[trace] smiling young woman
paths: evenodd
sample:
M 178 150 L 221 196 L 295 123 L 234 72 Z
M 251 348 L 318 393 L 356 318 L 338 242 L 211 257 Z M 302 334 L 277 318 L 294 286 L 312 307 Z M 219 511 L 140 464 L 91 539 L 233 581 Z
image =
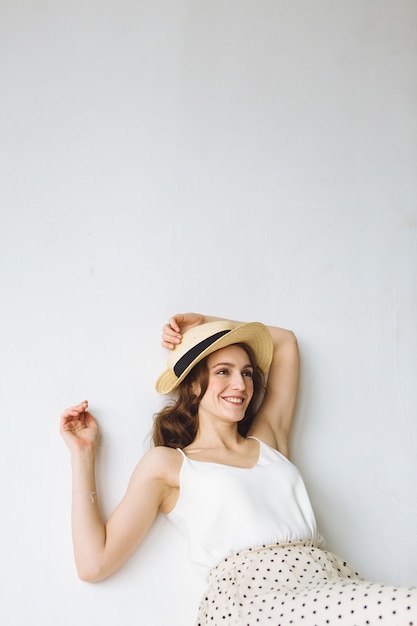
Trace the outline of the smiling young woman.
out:
M 174 315 L 163 328 L 162 345 L 169 350 L 167 367 L 156 383 L 157 390 L 172 397 L 155 418 L 153 428 L 154 447 L 145 454 L 134 471 L 124 498 L 105 524 L 101 518 L 96 491 L 94 470 L 98 428 L 86 402 L 66 410 L 61 419 L 61 432 L 71 451 L 73 472 L 73 538 L 78 574 L 85 580 L 101 581 L 121 566 L 144 537 L 159 510 L 188 538 L 190 559 L 206 576 L 207 590 L 202 599 L 196 624 L 306 624 L 355 626 L 382 623 L 393 626 L 417 625 L 417 588 L 385 586 L 364 581 L 339 557 L 325 550 L 302 477 L 289 458 L 289 436 L 297 398 L 299 375 L 299 356 L 296 338 L 291 331 L 254 322 L 246 324 L 189 313 Z

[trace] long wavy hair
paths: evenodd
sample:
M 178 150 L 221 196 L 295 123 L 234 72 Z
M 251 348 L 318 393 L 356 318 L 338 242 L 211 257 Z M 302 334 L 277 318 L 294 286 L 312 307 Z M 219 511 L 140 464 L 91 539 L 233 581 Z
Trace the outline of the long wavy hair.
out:
M 173 399 L 154 416 L 152 435 L 153 446 L 165 446 L 175 448 L 184 448 L 192 443 L 198 432 L 198 411 L 200 403 L 207 389 L 209 378 L 207 357 L 195 366 L 179 386 Z M 253 379 L 254 393 L 243 418 L 238 425 L 238 432 L 245 437 L 252 423 L 260 403 L 261 398 L 265 390 L 265 376 L 257 364 L 255 355 L 251 348 L 245 344 L 233 344 L 243 348 L 247 353 L 253 369 Z M 196 381 L 201 391 L 197 397 L 193 390 L 193 385 Z

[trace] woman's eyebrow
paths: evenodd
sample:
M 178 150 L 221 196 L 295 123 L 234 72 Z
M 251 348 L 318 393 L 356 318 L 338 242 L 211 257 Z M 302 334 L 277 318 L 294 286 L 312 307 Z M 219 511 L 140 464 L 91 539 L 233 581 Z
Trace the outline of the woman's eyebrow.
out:
M 227 362 L 219 362 L 215 364 L 214 364 L 211 369 L 213 369 L 219 366 L 236 367 L 236 364 Z M 249 363 L 245 365 L 244 365 L 242 369 L 246 369 L 248 368 L 253 369 L 252 365 Z

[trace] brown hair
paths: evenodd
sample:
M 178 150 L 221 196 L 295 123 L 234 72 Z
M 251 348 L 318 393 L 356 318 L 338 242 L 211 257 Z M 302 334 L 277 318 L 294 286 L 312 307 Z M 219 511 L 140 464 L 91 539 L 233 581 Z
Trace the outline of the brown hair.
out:
M 176 392 L 176 397 L 172 400 L 155 415 L 152 432 L 152 441 L 155 446 L 165 446 L 175 448 L 183 448 L 191 444 L 196 436 L 198 428 L 198 410 L 200 402 L 207 389 L 209 377 L 206 358 L 195 366 L 179 386 Z M 243 419 L 238 425 L 239 434 L 246 436 L 254 418 L 262 395 L 265 388 L 265 377 L 256 362 L 255 356 L 251 348 L 245 344 L 232 344 L 242 347 L 248 355 L 254 371 L 253 376 L 254 392 Z M 197 397 L 192 389 L 194 381 L 200 386 L 200 392 Z

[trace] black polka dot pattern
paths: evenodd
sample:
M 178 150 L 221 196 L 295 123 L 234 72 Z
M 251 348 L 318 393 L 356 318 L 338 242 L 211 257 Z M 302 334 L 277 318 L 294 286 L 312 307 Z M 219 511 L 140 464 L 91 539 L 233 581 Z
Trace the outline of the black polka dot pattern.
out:
M 249 626 L 263 625 L 278 626 L 394 626 L 417 626 L 417 587 L 395 587 L 364 581 L 339 557 L 308 542 L 298 542 L 292 544 L 264 547 L 239 553 L 226 559 L 210 572 L 208 589 L 200 606 L 196 626 L 218 625 Z

